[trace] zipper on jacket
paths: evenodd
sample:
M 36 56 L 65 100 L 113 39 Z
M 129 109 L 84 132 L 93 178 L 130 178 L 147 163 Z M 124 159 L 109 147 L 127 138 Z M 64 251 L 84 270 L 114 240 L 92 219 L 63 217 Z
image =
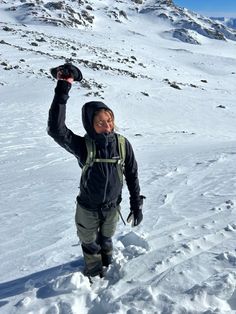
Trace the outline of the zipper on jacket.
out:
M 105 203 L 107 191 L 108 181 L 109 180 L 108 175 L 108 163 L 105 163 L 106 174 L 106 178 L 104 190 L 103 201 L 103 203 Z M 108 157 L 108 153 L 107 155 L 108 149 L 107 150 L 108 146 L 108 139 L 105 135 L 105 141 L 106 139 L 105 146 L 105 156 L 106 160 Z

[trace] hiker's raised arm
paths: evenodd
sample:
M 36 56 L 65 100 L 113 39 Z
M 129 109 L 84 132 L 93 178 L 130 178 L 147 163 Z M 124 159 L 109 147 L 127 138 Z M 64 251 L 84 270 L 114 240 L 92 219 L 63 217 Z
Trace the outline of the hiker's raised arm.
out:
M 51 72 L 54 77 L 58 79 L 53 100 L 51 106 L 49 110 L 48 123 L 47 131 L 50 136 L 61 146 L 74 155 L 78 158 L 82 157 L 81 156 L 81 148 L 84 152 L 84 141 L 82 137 L 73 133 L 66 125 L 66 105 L 69 98 L 69 92 L 72 86 L 74 79 L 73 75 L 68 75 L 65 77 L 60 70 L 55 73 L 52 73 L 52 68 Z

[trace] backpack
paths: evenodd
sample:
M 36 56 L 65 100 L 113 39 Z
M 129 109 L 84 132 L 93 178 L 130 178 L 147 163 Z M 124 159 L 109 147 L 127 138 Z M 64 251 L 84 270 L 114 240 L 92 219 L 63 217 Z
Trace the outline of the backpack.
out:
M 85 163 L 82 168 L 82 177 L 83 177 L 88 169 L 93 166 L 94 163 L 97 162 L 112 163 L 117 164 L 117 170 L 118 174 L 121 184 L 123 184 L 123 176 L 125 164 L 126 150 L 125 143 L 125 139 L 122 135 L 118 134 L 115 135 L 117 135 L 118 145 L 119 158 L 117 159 L 111 159 L 95 158 L 96 152 L 96 147 L 94 139 L 93 141 L 87 134 L 84 136 L 87 150 L 87 158 Z

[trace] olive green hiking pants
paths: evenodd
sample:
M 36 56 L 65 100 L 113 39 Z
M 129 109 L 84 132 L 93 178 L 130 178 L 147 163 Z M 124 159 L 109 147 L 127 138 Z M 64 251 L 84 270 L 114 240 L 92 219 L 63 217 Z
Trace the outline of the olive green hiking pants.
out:
M 119 219 L 120 206 L 110 208 L 109 210 L 102 211 L 97 211 L 86 209 L 81 206 L 77 202 L 75 221 L 77 229 L 77 233 L 80 240 L 83 252 L 86 270 L 87 274 L 93 276 L 100 274 L 103 266 L 107 266 L 111 263 L 113 247 L 111 239 L 115 232 L 117 223 Z

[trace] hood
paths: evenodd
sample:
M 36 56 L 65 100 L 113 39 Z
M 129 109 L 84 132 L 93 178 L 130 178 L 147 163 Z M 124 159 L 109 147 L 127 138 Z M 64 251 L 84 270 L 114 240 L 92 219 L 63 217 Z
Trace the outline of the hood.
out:
M 93 120 L 95 112 L 99 110 L 100 109 L 108 109 L 112 111 L 111 109 L 102 102 L 100 101 L 92 101 L 84 104 L 82 108 L 82 119 L 83 125 L 87 133 L 91 138 L 95 139 L 99 136 L 98 135 L 95 131 L 93 125 Z

